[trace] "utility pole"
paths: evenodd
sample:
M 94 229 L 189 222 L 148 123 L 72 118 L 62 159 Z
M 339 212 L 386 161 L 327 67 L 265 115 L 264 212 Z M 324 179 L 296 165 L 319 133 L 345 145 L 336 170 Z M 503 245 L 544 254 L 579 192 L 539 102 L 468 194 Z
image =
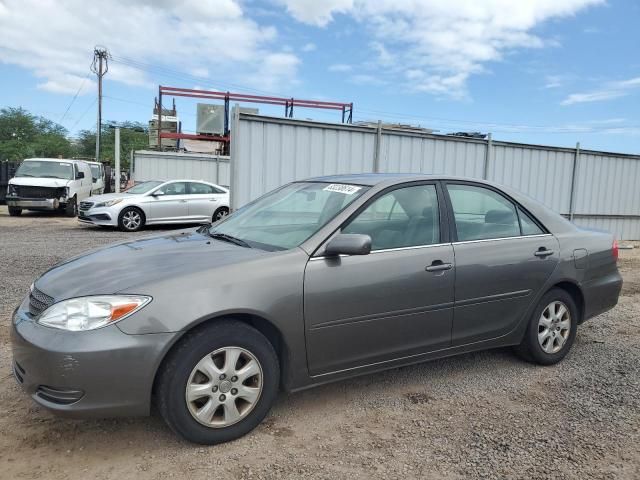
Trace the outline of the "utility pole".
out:
M 102 77 L 108 72 L 108 63 L 109 53 L 105 47 L 97 46 L 94 49 L 94 56 L 91 69 L 97 76 L 98 82 L 98 106 L 97 121 L 96 144 L 96 161 L 100 162 L 100 149 L 101 131 L 102 109 Z
M 115 131 L 115 175 L 116 179 L 115 186 L 115 192 L 119 193 L 121 188 L 120 185 L 120 177 L 121 173 L 120 160 L 120 127 L 115 126 Z

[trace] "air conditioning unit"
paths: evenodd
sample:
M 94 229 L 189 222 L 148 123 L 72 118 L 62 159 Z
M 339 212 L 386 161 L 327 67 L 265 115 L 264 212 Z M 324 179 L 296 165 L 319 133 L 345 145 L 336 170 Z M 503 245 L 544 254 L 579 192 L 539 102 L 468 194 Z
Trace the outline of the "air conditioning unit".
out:
M 199 103 L 197 106 L 197 121 L 196 130 L 198 134 L 224 135 L 224 105 L 203 104 Z

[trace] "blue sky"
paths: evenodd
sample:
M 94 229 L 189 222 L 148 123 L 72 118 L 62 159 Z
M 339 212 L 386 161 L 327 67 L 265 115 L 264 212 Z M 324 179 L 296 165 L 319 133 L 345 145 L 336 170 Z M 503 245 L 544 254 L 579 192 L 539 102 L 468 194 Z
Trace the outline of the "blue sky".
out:
M 113 57 L 104 85 L 103 119 L 148 121 L 159 84 L 189 88 L 198 87 L 318 99 L 354 102 L 355 120 L 385 120 L 425 126 L 442 132 L 463 131 L 492 132 L 495 139 L 566 146 L 580 142 L 583 148 L 640 153 L 640 3 L 635 0 L 379 0 L 373 3 L 360 0 L 184 1 L 177 8 L 172 1 L 111 1 L 108 8 L 99 9 L 81 1 L 0 0 L 0 106 L 19 106 L 62 123 L 72 134 L 95 125 L 97 85 L 88 71 L 94 45 L 106 45 Z M 195 100 L 176 100 L 185 131 L 195 130 Z M 339 113 L 313 110 L 296 110 L 295 117 L 339 121 Z M 259 105 L 261 113 L 283 115 L 282 108 Z

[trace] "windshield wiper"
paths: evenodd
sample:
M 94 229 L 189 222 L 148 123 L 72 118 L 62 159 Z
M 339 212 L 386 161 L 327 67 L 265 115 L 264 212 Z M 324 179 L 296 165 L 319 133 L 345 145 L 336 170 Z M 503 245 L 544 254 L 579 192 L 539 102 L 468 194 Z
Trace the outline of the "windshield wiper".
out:
M 27 174 L 23 174 L 17 175 L 17 174 L 14 176 L 19 177 L 34 177 L 34 175 Z
M 63 177 L 59 177 L 54 175 L 43 175 L 39 178 L 51 178 L 64 179 Z
M 209 236 L 213 238 L 228 242 L 240 246 L 247 248 L 252 248 L 248 243 L 243 240 L 233 236 L 227 234 L 215 232 L 208 232 Z

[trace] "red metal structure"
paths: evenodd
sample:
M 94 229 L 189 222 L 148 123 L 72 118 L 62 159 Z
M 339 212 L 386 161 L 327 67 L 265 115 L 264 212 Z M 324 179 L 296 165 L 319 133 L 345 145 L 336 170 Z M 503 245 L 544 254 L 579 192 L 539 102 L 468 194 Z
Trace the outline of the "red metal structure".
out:
M 216 100 L 223 100 L 225 105 L 224 136 L 175 133 L 162 133 L 161 122 L 159 124 L 158 147 L 161 148 L 161 138 L 206 140 L 229 143 L 229 126 L 230 100 L 249 103 L 256 103 L 276 105 L 281 105 L 285 107 L 285 117 L 293 118 L 293 111 L 294 107 L 337 110 L 342 112 L 342 123 L 352 123 L 353 103 L 332 102 L 279 97 L 275 97 L 216 91 L 212 91 L 159 86 L 158 97 L 158 111 L 162 113 L 162 102 L 163 96 L 178 97 L 185 97 Z

